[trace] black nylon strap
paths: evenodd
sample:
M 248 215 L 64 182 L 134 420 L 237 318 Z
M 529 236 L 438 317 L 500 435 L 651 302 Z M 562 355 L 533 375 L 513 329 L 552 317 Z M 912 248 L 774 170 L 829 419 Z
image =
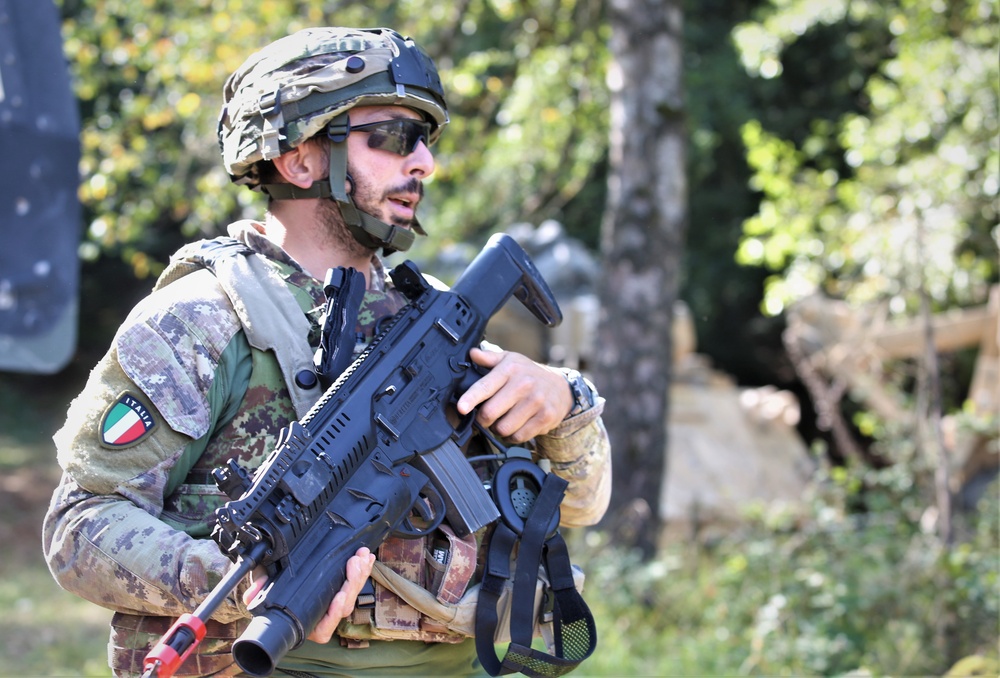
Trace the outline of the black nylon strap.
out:
M 238 239 L 228 236 L 220 236 L 215 238 L 202 240 L 188 244 L 180 249 L 171 257 L 172 261 L 177 260 L 188 261 L 210 269 L 214 272 L 217 262 L 232 256 L 247 256 L 255 253 L 250 247 Z
M 550 536 L 545 531 L 557 512 L 568 483 L 554 474 L 548 474 L 519 536 L 502 521 L 495 528 L 487 557 L 486 570 L 481 587 L 475 626 L 477 654 L 484 668 L 492 677 L 520 672 L 527 676 L 545 678 L 564 675 L 574 669 L 593 652 L 596 646 L 596 628 L 589 610 L 575 586 L 566 543 L 557 531 Z M 537 565 L 544 562 L 554 597 L 555 656 L 531 647 L 534 624 L 534 599 L 537 577 Z M 498 618 L 496 606 L 505 581 L 509 576 L 511 555 L 516 544 L 518 566 L 514 576 L 510 623 L 511 642 L 501 662 L 497 657 L 494 642 Z
M 327 301 L 319 348 L 316 357 L 317 372 L 321 377 L 325 388 L 329 387 L 351 363 L 356 340 L 355 331 L 359 310 L 365 294 L 366 284 L 364 275 L 353 268 L 329 268 L 324 284 L 324 291 L 327 297 Z
M 290 183 L 264 184 L 260 187 L 263 192 L 273 199 L 278 200 L 305 199 L 314 198 L 327 198 L 331 196 L 331 192 L 329 182 L 325 181 L 317 181 L 307 188 L 302 188 Z
M 547 675 L 560 675 L 570 671 L 591 655 L 596 647 L 597 641 L 596 625 L 589 609 L 573 582 L 572 570 L 567 547 L 561 535 L 557 534 L 546 543 L 545 561 L 554 595 L 553 622 L 556 656 L 548 663 L 561 665 L 564 669 L 557 673 L 548 673 Z
M 491 676 L 501 675 L 501 665 L 495 653 L 494 642 L 497 623 L 497 604 L 505 583 L 510 577 L 510 555 L 517 540 L 517 535 L 501 521 L 497 523 L 492 535 L 476 610 L 475 631 L 475 642 L 478 656 L 484 667 Z
M 520 538 L 520 544 L 517 558 L 518 566 L 514 576 L 514 583 L 511 616 L 511 642 L 531 646 L 534 623 L 534 603 L 538 573 L 538 566 L 542 561 L 544 543 L 547 537 L 546 530 L 558 510 L 568 482 L 550 472 L 546 477 L 540 492 L 533 505 Z
M 375 249 L 382 247 L 386 249 L 387 254 L 397 251 L 406 251 L 412 244 L 415 237 L 412 231 L 397 226 L 384 223 L 357 209 L 351 200 L 338 202 L 345 223 L 360 242 Z M 287 183 L 262 185 L 260 189 L 276 200 L 323 198 L 333 197 L 329 182 L 324 180 L 315 182 L 309 188 L 303 188 Z M 422 226 L 418 229 L 423 232 Z
M 338 201 L 344 221 L 357 240 L 373 248 L 382 247 L 387 255 L 397 251 L 405 251 L 409 249 L 415 238 L 412 232 L 403 228 L 385 223 L 356 208 L 352 200 L 344 202 Z

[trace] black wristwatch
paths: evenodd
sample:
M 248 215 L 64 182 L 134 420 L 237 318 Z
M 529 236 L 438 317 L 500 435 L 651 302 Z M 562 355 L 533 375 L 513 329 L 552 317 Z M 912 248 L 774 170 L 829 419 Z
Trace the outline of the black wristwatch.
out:
M 590 408 L 595 404 L 595 388 L 578 370 L 564 370 L 564 375 L 569 385 L 573 399 L 574 404 L 568 416 L 574 416 Z

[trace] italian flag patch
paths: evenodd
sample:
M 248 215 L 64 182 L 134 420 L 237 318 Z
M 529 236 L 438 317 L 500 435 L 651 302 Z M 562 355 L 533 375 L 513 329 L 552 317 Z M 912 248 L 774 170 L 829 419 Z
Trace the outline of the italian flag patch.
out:
M 103 415 L 100 426 L 100 440 L 102 445 L 112 448 L 122 448 L 137 444 L 150 435 L 155 425 L 151 412 L 137 397 L 126 391 L 121 394 L 108 408 Z

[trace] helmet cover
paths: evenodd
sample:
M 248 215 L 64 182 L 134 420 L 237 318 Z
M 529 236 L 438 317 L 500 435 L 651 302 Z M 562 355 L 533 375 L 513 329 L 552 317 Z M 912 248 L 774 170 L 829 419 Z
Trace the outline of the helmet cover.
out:
M 322 131 L 336 118 L 355 106 L 374 105 L 401 105 L 416 110 L 432 125 L 430 144 L 436 141 L 448 119 L 448 112 L 439 76 L 433 62 L 418 45 L 388 28 L 363 29 L 324 27 L 304 29 L 274 42 L 250 56 L 225 82 L 218 128 L 218 137 L 225 167 L 234 182 L 256 187 L 260 182 L 256 169 L 257 161 L 274 159 Z

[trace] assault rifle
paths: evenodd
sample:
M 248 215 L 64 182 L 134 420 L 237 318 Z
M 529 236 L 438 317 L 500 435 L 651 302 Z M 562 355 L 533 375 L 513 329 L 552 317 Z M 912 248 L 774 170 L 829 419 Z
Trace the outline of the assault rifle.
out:
M 393 283 L 410 300 L 357 359 L 337 378 L 302 420 L 293 422 L 280 433 L 276 447 L 253 476 L 233 460 L 214 472 L 216 482 L 231 499 L 217 511 L 213 536 L 235 565 L 193 614 L 183 615 L 145 658 L 146 676 L 170 676 L 205 635 L 205 622 L 252 568 L 264 566 L 270 579 L 250 606 L 253 618 L 231 649 L 238 665 L 251 676 L 268 676 L 285 654 L 305 640 L 344 583 L 347 560 L 363 545 L 373 550 L 390 534 L 415 538 L 430 533 L 444 518 L 461 537 L 493 523 L 500 516 L 495 502 L 460 449 L 473 433 L 475 412 L 459 417 L 453 403 L 483 374 L 470 361 L 468 352 L 482 342 L 487 322 L 513 295 L 547 326 L 557 325 L 563 318 L 553 295 L 526 253 L 509 235 L 495 234 L 449 292 L 432 288 L 409 260 L 390 271 Z

